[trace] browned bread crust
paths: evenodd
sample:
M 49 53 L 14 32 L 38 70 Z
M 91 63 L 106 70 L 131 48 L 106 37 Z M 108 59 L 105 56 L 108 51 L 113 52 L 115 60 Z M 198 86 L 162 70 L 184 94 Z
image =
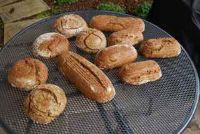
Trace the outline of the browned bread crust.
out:
M 15 63 L 13 67 L 9 70 L 8 75 L 8 80 L 10 84 L 14 87 L 16 87 L 20 89 L 26 90 L 30 90 L 36 86 L 42 84 L 43 84 L 47 81 L 48 77 L 48 69 L 46 65 L 42 62 L 39 60 L 31 58 L 26 58 L 21 60 L 20 60 Z
M 122 66 L 119 72 L 119 76 L 121 80 L 127 83 L 135 85 L 140 85 L 149 82 L 157 80 L 161 78 L 162 74 L 160 67 L 156 62 L 152 60 L 148 60 L 148 61 L 137 62 L 124 65 L 125 66 Z
M 142 41 L 144 37 L 143 36 L 142 32 L 138 32 L 136 31 L 132 28 L 127 28 L 129 29 L 120 30 L 122 31 L 115 32 L 110 35 L 108 39 L 108 44 L 109 46 L 114 45 L 125 45 L 123 44 L 129 45 L 133 45 L 137 44 Z
M 87 30 L 83 31 L 79 34 L 78 35 L 76 39 L 77 48 L 78 46 L 80 49 L 89 53 L 95 53 L 105 48 L 107 44 L 105 35 L 100 31 L 96 29 L 88 28 Z
M 94 100 L 100 103 L 104 103 L 109 101 L 113 99 L 115 95 L 115 90 L 111 82 L 107 76 L 97 67 L 93 64 L 84 58 L 72 52 L 68 52 L 70 53 L 63 53 L 62 55 L 58 56 L 58 67 L 60 71 L 65 77 L 68 80 L 72 83 L 88 98 L 92 100 Z
M 75 36 L 82 31 L 88 28 L 87 24 L 84 19 L 80 16 L 75 14 L 68 14 L 70 15 L 65 15 L 60 17 L 55 21 L 54 26 L 54 27 L 56 30 L 57 31 L 64 35 L 68 38 Z
M 101 69 L 110 69 L 122 66 L 122 65 L 135 61 L 137 57 L 137 53 L 136 49 L 132 46 L 128 45 L 115 45 L 106 48 L 99 52 L 96 57 L 95 64 Z
M 61 114 L 64 110 L 67 103 L 67 99 L 63 90 L 59 87 L 55 85 L 51 84 L 45 84 L 37 86 L 34 90 L 32 90 L 26 98 L 24 102 L 24 110 L 27 116 L 31 118 L 35 123 L 46 124 L 50 123 L 52 121 Z
M 33 44 L 33 54 L 36 56 L 40 56 L 46 58 L 51 58 L 55 57 L 65 51 L 68 51 L 69 49 L 69 42 L 65 36 L 61 34 L 53 32 L 49 33 L 46 33 L 41 35 L 37 38 L 36 39 Z
M 120 17 L 109 15 L 96 15 L 98 16 L 94 16 L 91 20 L 90 23 L 90 27 L 98 29 L 102 31 L 111 31 L 111 32 L 123 30 L 131 27 L 136 31 L 141 32 L 143 32 L 145 28 L 145 25 L 142 19 L 138 18 L 128 17 Z
M 178 56 L 181 52 L 181 46 L 176 39 L 168 37 L 164 38 L 150 39 L 149 39 L 145 41 L 141 44 L 140 51 L 141 54 L 148 58 L 167 58 L 174 57 Z

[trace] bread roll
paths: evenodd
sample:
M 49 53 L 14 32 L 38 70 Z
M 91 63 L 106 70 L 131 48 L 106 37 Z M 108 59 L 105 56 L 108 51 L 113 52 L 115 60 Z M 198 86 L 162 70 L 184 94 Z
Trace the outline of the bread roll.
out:
M 178 56 L 181 52 L 181 46 L 176 39 L 168 37 L 164 38 L 150 39 L 147 39 L 149 40 L 143 42 L 141 45 L 140 50 L 141 54 L 148 58 L 167 58 L 174 57 Z
M 138 32 L 136 31 L 132 28 L 130 28 L 116 32 L 112 33 L 109 37 L 108 40 L 108 44 L 109 46 L 116 45 L 125 45 L 123 44 L 129 45 L 133 45 L 137 44 L 142 41 L 144 37 L 143 36 L 142 32 Z
M 51 58 L 55 57 L 65 51 L 68 51 L 69 47 L 69 42 L 66 37 L 58 33 L 52 32 L 50 33 L 46 33 L 41 35 L 37 38 L 36 39 L 33 44 L 33 54 L 36 56 L 40 56 L 46 58 Z
M 14 66 L 9 70 L 8 75 L 8 82 L 14 87 L 16 87 L 20 89 L 27 90 L 27 91 L 30 90 L 38 85 L 43 84 L 47 81 L 48 77 L 48 69 L 46 65 L 42 62 L 36 59 L 30 58 L 27 58 L 20 60 L 16 62 Z
M 122 66 L 122 65 L 135 61 L 137 57 L 137 53 L 136 49 L 132 46 L 128 45 L 115 45 L 106 48 L 99 52 L 96 57 L 95 64 L 101 69 L 110 69 Z
M 127 83 L 134 85 L 140 85 L 148 82 L 155 81 L 161 78 L 162 74 L 160 67 L 156 62 L 152 60 L 147 60 L 149 61 L 144 61 L 132 63 L 127 64 L 121 67 L 120 71 L 119 72 L 119 76 L 121 80 Z
M 55 21 L 54 26 L 55 29 L 62 34 L 63 34 L 68 38 L 75 36 L 82 31 L 88 28 L 87 24 L 84 19 L 80 16 L 75 14 L 68 14 L 70 15 L 65 15 L 60 17 Z
M 77 47 L 78 47 L 82 50 L 89 53 L 95 53 L 104 48 L 105 48 L 107 43 L 105 35 L 100 31 L 96 29 L 92 29 L 90 28 L 86 30 L 81 32 L 77 37 L 76 40 Z
M 65 77 L 68 80 L 72 83 L 88 98 L 92 100 L 96 101 L 100 103 L 104 103 L 109 101 L 113 99 L 115 95 L 115 90 L 111 82 L 107 76 L 97 67 L 93 64 L 84 58 L 72 52 L 68 52 L 70 53 L 63 53 L 62 55 L 58 56 L 58 67 L 60 71 Z
M 43 124 L 47 124 L 54 120 L 57 117 L 63 112 L 67 103 L 67 99 L 63 90 L 59 87 L 55 85 L 51 84 L 45 84 L 37 86 L 34 90 L 32 90 L 26 98 L 24 102 L 24 110 L 27 116 L 31 118 L 35 123 Z
M 109 31 L 113 32 L 123 30 L 128 28 L 132 28 L 136 31 L 139 32 L 143 32 L 145 28 L 145 25 L 142 19 L 138 18 L 128 17 L 119 17 L 111 15 L 96 15 L 98 16 L 94 16 L 91 20 L 90 23 L 90 27 L 98 29 L 102 31 Z

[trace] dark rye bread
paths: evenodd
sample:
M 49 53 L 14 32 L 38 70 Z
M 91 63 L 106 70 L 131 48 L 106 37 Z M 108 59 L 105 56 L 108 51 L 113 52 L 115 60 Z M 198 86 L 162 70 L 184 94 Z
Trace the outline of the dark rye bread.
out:
M 111 82 L 107 76 L 96 66 L 92 63 L 90 62 L 86 59 L 75 53 L 71 52 L 66 52 L 59 56 L 57 60 L 58 64 L 59 71 L 65 76 L 65 78 L 75 85 L 86 97 L 92 100 L 96 101 L 100 103 L 104 103 L 109 101 L 113 99 L 115 95 L 115 90 Z

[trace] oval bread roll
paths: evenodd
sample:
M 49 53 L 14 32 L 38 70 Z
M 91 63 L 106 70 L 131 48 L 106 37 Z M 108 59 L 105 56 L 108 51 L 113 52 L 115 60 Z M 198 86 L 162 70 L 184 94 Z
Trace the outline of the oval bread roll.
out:
M 140 85 L 148 82 L 155 81 L 161 78 L 162 74 L 160 67 L 156 62 L 152 60 L 147 60 L 149 61 L 144 61 L 132 63 L 127 64 L 121 67 L 120 71 L 119 72 L 119 76 L 121 80 L 127 83 L 134 85 Z
M 88 28 L 87 24 L 84 19 L 80 16 L 75 14 L 68 14 L 70 15 L 65 15 L 60 17 L 55 21 L 54 26 L 54 27 L 56 30 L 57 31 L 64 35 L 68 38 L 75 36 L 82 31 Z
M 20 60 L 15 63 L 13 67 L 9 70 L 8 75 L 8 82 L 14 87 L 18 87 L 16 88 L 22 89 L 27 91 L 32 89 L 38 85 L 43 84 L 47 81 L 48 77 L 48 69 L 46 65 L 44 63 L 39 60 L 31 58 L 27 58 Z
M 97 67 L 93 64 L 84 58 L 72 52 L 68 52 L 70 53 L 63 53 L 62 55 L 58 56 L 58 67 L 60 71 L 65 77 L 68 80 L 72 83 L 88 98 L 92 100 L 94 100 L 100 103 L 104 103 L 109 101 L 113 99 L 115 95 L 115 90 L 111 82 L 107 76 Z
M 150 39 L 149 39 L 146 41 L 145 41 L 141 44 L 140 51 L 141 54 L 148 58 L 167 58 L 174 57 L 178 56 L 181 52 L 181 46 L 176 39 L 168 37 L 164 38 Z
M 36 56 L 40 56 L 46 58 L 51 58 L 55 57 L 65 51 L 68 51 L 69 49 L 69 42 L 65 36 L 61 34 L 53 32 L 49 33 L 46 33 L 41 35 L 37 38 L 36 39 L 33 44 L 33 54 Z
M 107 43 L 105 35 L 100 31 L 96 29 L 88 28 L 87 30 L 83 31 L 79 34 L 78 35 L 76 39 L 76 41 L 77 47 L 78 47 L 82 50 L 89 53 L 95 53 L 99 51 L 100 50 L 104 49 L 106 47 Z
M 133 45 L 137 44 L 142 41 L 144 37 L 143 36 L 142 32 L 138 32 L 133 29 L 133 28 L 130 28 L 116 32 L 112 33 L 109 37 L 108 40 L 108 44 L 109 46 L 116 45 L 122 45 L 124 44 L 129 45 Z
M 51 84 L 44 84 L 38 86 L 33 90 L 32 90 L 26 98 L 24 102 L 24 110 L 28 117 L 30 117 L 35 123 L 46 124 L 50 123 L 52 121 L 63 112 L 67 103 L 67 99 L 63 90 L 59 87 L 55 85 Z
M 137 53 L 136 49 L 132 46 L 128 45 L 115 45 L 106 48 L 99 52 L 96 57 L 95 64 L 101 69 L 111 69 L 122 66 L 122 65 L 135 61 L 137 57 Z
M 94 16 L 91 20 L 90 23 L 90 27 L 98 29 L 102 31 L 109 31 L 113 32 L 123 30 L 128 28 L 132 28 L 136 31 L 141 32 L 143 32 L 145 28 L 145 25 L 142 19 L 138 18 L 128 17 L 119 17 L 111 15 L 96 15 L 98 16 Z

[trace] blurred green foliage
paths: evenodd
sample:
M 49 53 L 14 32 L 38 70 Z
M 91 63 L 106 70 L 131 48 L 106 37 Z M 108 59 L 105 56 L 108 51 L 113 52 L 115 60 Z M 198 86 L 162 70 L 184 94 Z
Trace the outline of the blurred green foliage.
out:
M 134 13 L 138 16 L 145 19 L 148 15 L 150 11 L 152 4 L 152 3 L 148 1 L 145 1 L 139 5 L 135 10 Z
M 59 5 L 66 4 L 70 4 L 78 2 L 80 0 L 56 0 Z
M 116 12 L 125 13 L 124 7 L 123 9 L 120 5 L 109 2 L 110 3 L 102 3 L 97 6 L 98 11 L 99 10 L 103 10 Z

